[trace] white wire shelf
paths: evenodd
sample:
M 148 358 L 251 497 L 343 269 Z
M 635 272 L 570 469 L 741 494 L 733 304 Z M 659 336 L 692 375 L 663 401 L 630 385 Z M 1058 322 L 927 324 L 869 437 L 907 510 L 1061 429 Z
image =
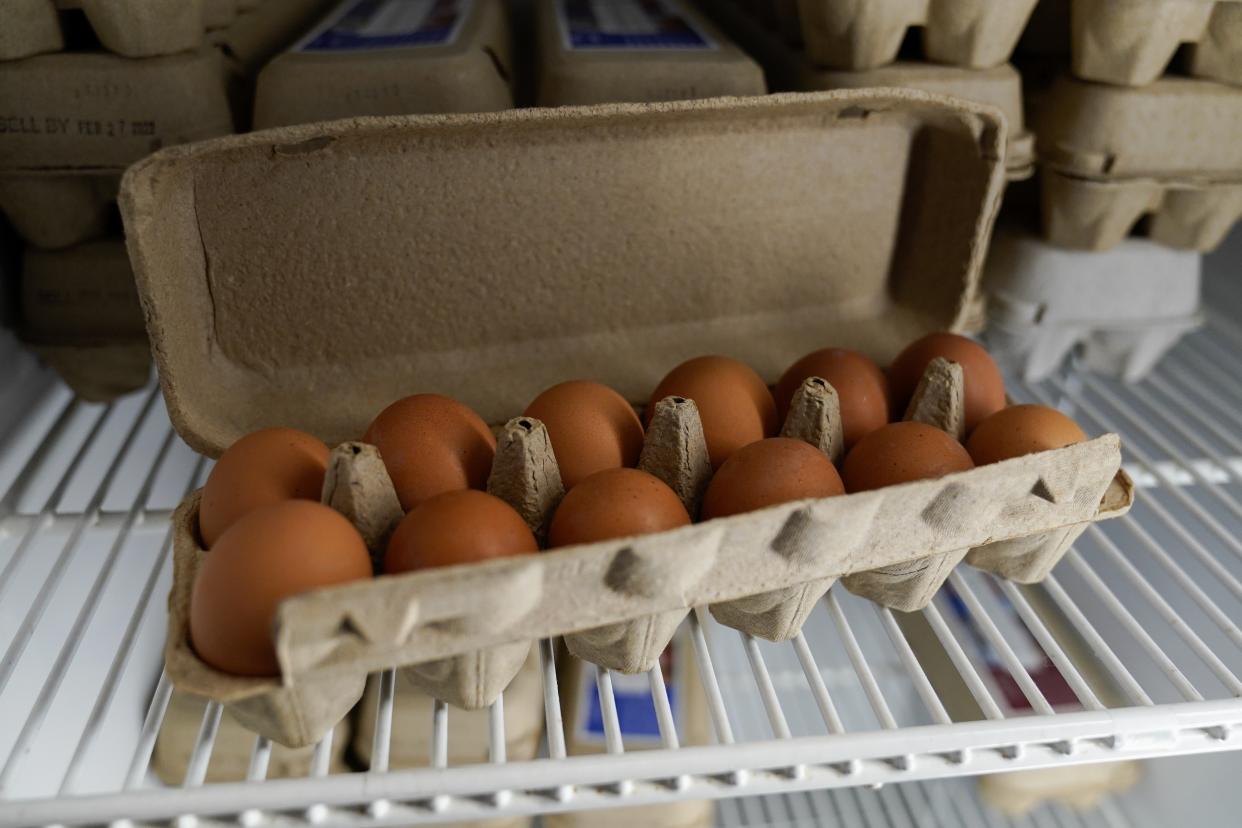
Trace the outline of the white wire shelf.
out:
M 795 824 L 831 815 L 843 824 L 1011 825 L 978 805 L 964 784 L 941 786 L 922 781 L 1015 770 L 1233 750 L 1242 746 L 1242 433 L 1242 326 L 1212 313 L 1209 327 L 1188 337 L 1148 380 L 1134 388 L 1074 373 L 1034 386 L 1012 385 L 1015 398 L 1061 405 L 1090 432 L 1121 432 L 1128 467 L 1144 487 L 1129 517 L 1091 527 L 1044 585 L 1019 588 L 962 565 L 929 609 L 902 618 L 834 587 L 797 638 L 781 645 L 751 640 L 697 612 L 687 622 L 714 734 L 711 746 L 682 747 L 657 674 L 650 676 L 664 747 L 630 752 L 618 732 L 608 672 L 599 681 L 608 751 L 567 758 L 555 687 L 549 683 L 549 642 L 542 645 L 548 726 L 539 760 L 505 761 L 503 704 L 491 710 L 491 762 L 466 766 L 448 763 L 453 717 L 439 705 L 432 716 L 430 769 L 389 769 L 394 685 L 389 670 L 381 684 L 369 772 L 334 772 L 329 735 L 303 778 L 265 780 L 271 745 L 257 738 L 245 780 L 205 784 L 220 716 L 219 705 L 207 705 L 182 786 L 162 786 L 148 768 L 172 689 L 159 671 L 169 566 L 168 517 L 178 501 L 202 481 L 209 466 L 176 438 L 154 388 L 107 405 L 86 404 L 56 385 L 27 401 L 0 454 L 0 825 L 130 823 L 402 825 L 710 798 L 723 800 L 717 816 L 726 825 Z M 1142 825 L 1111 798 L 1089 815 L 1046 807 L 1032 825 Z M 957 819 L 925 822 L 922 815 L 944 811 Z M 868 808 L 887 815 L 885 823 L 867 818 Z M 859 787 L 904 783 L 877 793 Z

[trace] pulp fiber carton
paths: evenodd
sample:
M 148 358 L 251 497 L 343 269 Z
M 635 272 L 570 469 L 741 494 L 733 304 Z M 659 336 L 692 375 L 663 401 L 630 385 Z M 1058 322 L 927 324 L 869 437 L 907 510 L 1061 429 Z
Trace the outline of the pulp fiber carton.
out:
M 609 4 L 584 0 L 538 0 L 537 104 L 544 106 L 634 101 L 660 101 L 704 98 L 728 95 L 758 95 L 767 92 L 760 67 L 684 0 L 618 0 Z
M 1014 67 L 1006 63 L 983 69 L 973 69 L 941 64 L 900 61 L 869 70 L 853 71 L 821 68 L 809 59 L 806 53 L 782 39 L 775 32 L 760 25 L 759 20 L 743 13 L 734 0 L 714 0 L 709 7 L 718 22 L 762 65 L 772 90 L 803 91 L 881 87 L 909 88 L 948 95 L 996 107 L 1003 112 L 1008 122 L 1009 138 L 1006 153 L 1007 177 L 1011 180 L 1028 179 L 1034 172 L 1034 135 L 1025 128 L 1021 77 Z
M 552 509 L 559 479 L 541 422 L 515 415 L 543 388 L 570 377 L 592 377 L 641 402 L 671 366 L 700 353 L 728 353 L 745 360 L 771 383 L 798 356 L 828 343 L 857 348 L 885 365 L 907 342 L 928 331 L 960 328 L 975 297 L 982 258 L 1004 179 L 1005 120 L 994 108 L 909 90 L 870 90 L 457 115 L 360 119 L 273 130 L 161 151 L 128 171 L 120 194 L 129 247 L 172 422 L 193 448 L 214 455 L 255 427 L 279 424 L 305 429 L 332 444 L 352 439 L 392 400 L 421 390 L 451 394 L 502 428 L 490 489 L 516 506 L 537 531 Z M 285 743 L 304 743 L 336 722 L 361 694 L 365 673 L 397 665 L 439 697 L 482 707 L 515 675 L 530 640 L 557 635 L 599 664 L 632 673 L 650 668 L 690 607 L 709 605 L 729 622 L 770 637 L 794 635 L 816 594 L 841 575 L 859 591 L 899 608 L 925 601 L 966 551 L 997 571 L 1027 578 L 1047 561 L 1041 540 L 1126 511 L 1131 495 L 1114 434 L 930 481 L 822 500 L 802 501 L 661 533 L 350 584 L 294 597 L 280 606 L 274 632 L 281 678 L 243 679 L 216 673 L 196 658 L 186 642 L 185 613 L 198 558 L 197 494 L 185 500 L 174 518 L 175 571 L 166 659 L 177 686 L 229 703 L 247 724 Z M 671 398 L 658 404 L 643 465 L 668 478 L 691 505 L 702 484 L 702 437 L 692 402 Z M 342 472 L 392 508 L 391 484 L 364 445 L 341 446 Z M 823 381 L 804 410 L 819 412 L 800 432 L 831 451 L 834 391 Z M 960 369 L 923 395 L 930 411 L 960 408 Z M 400 515 L 350 507 L 373 540 Z M 756 140 L 771 150 L 755 163 Z
M 220 21 L 235 0 L 7 0 L 0 8 L 0 61 L 17 59 L 45 53 L 58 52 L 66 48 L 67 31 L 62 30 L 63 19 L 79 18 L 85 20 L 98 44 L 105 50 L 128 58 L 144 58 L 193 50 L 202 45 L 205 27 Z
M 1242 89 L 1210 81 L 1169 76 L 1135 89 L 1060 78 L 1038 100 L 1033 118 L 1042 175 L 1042 207 L 1045 236 L 1056 245 L 1079 249 L 1102 250 L 1116 246 L 1142 216 L 1149 216 L 1147 232 L 1153 240 L 1172 247 L 1203 251 L 1214 249 L 1242 213 L 1242 143 L 1231 139 L 1242 131 Z
M 658 664 L 664 684 L 678 744 L 682 746 L 699 746 L 712 744 L 711 727 L 703 689 L 688 634 L 683 628 L 662 651 Z M 560 690 L 567 752 L 570 756 L 600 754 L 606 750 L 605 730 L 598 691 L 596 668 L 564 652 L 558 662 L 558 686 Z M 688 800 L 669 804 L 543 815 L 542 819 L 547 828 L 626 828 L 637 825 L 665 828 L 708 828 L 713 824 L 714 804 L 712 800 Z M 652 695 L 653 691 L 647 675 L 614 674 L 611 679 L 625 752 L 662 748 L 664 744 Z
M 337 0 L 277 0 L 258 4 L 250 9 L 244 9 L 227 27 L 211 32 L 207 38 L 223 52 L 237 77 L 253 79 L 269 60 L 301 35 L 313 25 Z M 248 120 L 253 101 L 246 99 L 245 106 Z
M 29 244 L 46 249 L 64 248 L 103 236 L 111 229 L 116 215 L 115 202 L 120 180 L 120 173 L 75 174 L 32 172 L 13 174 L 0 174 L 0 211 L 7 215 L 16 230 Z
M 1080 78 L 1122 85 L 1139 86 L 1150 83 L 1162 75 L 1180 45 L 1190 44 L 1185 68 L 1190 75 L 1242 85 L 1242 3 L 1230 0 L 1073 0 L 1071 22 L 1073 73 Z
M 513 107 L 511 47 L 507 8 L 503 0 L 442 0 L 438 3 L 407 3 L 400 0 L 345 0 L 294 46 L 267 65 L 258 76 L 253 124 L 260 128 L 367 115 L 492 111 Z
M 874 68 L 895 61 L 908 28 L 921 26 L 924 57 L 933 62 L 972 68 L 986 68 L 1006 63 L 1037 0 L 799 0 L 798 8 L 807 55 L 817 64 L 833 68 L 857 70 Z
M 172 696 L 155 744 L 151 765 L 158 778 L 166 785 L 180 785 L 184 781 L 206 708 L 207 699 L 175 691 Z M 213 745 L 205 779 L 207 783 L 246 781 L 256 737 L 226 710 L 222 715 Z M 312 746 L 293 748 L 273 744 L 264 778 L 272 779 L 305 776 L 310 772 L 316 748 Z M 334 728 L 329 769 L 332 773 L 348 772 L 345 755 L 350 743 L 351 728 L 348 720 L 343 720 Z
M 160 147 L 231 133 L 233 124 L 226 93 L 226 70 L 220 54 L 214 49 L 206 49 L 137 61 L 105 53 L 71 53 L 44 55 L 6 63 L 0 75 L 0 111 L 6 115 L 0 123 L 0 173 L 119 171 Z
M 141 387 L 149 379 L 151 359 L 132 274 L 123 241 L 116 239 L 91 242 L 59 251 L 43 251 L 28 247 L 25 251 L 21 281 L 21 337 L 85 400 L 106 400 Z
M 1072 350 L 1079 348 L 1086 364 L 1095 371 L 1117 376 L 1129 382 L 1141 380 L 1179 339 L 1200 325 L 1200 253 L 1174 250 L 1144 239 L 1128 238 L 1109 251 L 1086 253 L 1061 249 L 1019 227 L 998 226 L 988 255 L 984 283 L 988 299 L 988 349 L 997 360 L 1029 382 L 1041 381 L 1058 369 Z

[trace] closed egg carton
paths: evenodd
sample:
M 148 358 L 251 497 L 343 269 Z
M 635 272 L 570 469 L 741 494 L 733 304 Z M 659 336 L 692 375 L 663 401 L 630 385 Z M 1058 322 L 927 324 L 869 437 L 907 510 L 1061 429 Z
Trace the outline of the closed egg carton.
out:
M 120 174 L 127 166 L 162 147 L 233 133 L 234 125 L 229 98 L 229 76 L 222 55 L 213 47 L 138 60 L 104 52 L 70 52 L 40 55 L 6 63 L 0 74 L 0 107 L 22 115 L 8 118 L 0 135 L 0 174 L 18 173 L 83 172 Z
M 286 51 L 264 66 L 257 79 L 254 109 L 255 129 L 368 115 L 389 115 L 496 111 L 513 107 L 513 58 L 508 7 L 503 0 L 461 0 L 440 6 L 406 4 L 401 0 L 344 0 Z
M 219 16 L 217 7 L 236 0 L 12 0 L 0 8 L 0 60 L 14 60 L 34 55 L 61 51 L 66 48 L 66 33 L 62 31 L 61 18 L 62 13 L 80 14 L 85 20 L 102 48 L 117 55 L 132 58 L 145 58 L 193 50 L 201 45 L 207 20 Z
M 761 68 L 723 33 L 702 16 L 688 0 L 663 0 L 657 5 L 636 0 L 616 0 L 612 8 L 563 0 L 537 0 L 536 103 L 541 106 L 579 105 L 613 102 L 645 102 L 706 98 L 729 95 L 761 95 L 767 91 Z
M 1229 138 L 1242 128 L 1242 89 L 1200 79 L 1165 77 L 1145 87 L 1122 87 L 1084 82 L 1063 76 L 1039 99 L 1033 117 L 1042 172 L 1042 208 L 1045 237 L 1054 244 L 1077 249 L 1102 250 L 1111 248 L 1127 236 L 1140 217 L 1150 216 L 1147 232 L 1152 239 L 1168 246 L 1207 252 L 1217 246 L 1242 212 L 1242 146 Z
M 978 69 L 1000 65 L 1008 60 L 1035 4 L 1035 0 L 799 0 L 799 13 L 807 54 L 816 64 L 841 69 L 861 70 L 875 68 L 894 61 L 909 28 L 921 26 L 924 56 L 928 61 Z
M 804 51 L 741 12 L 732 0 L 716 0 L 709 7 L 718 23 L 763 66 L 773 91 L 812 91 L 882 87 L 907 88 L 948 95 L 995 107 L 1005 114 L 1009 129 L 1005 157 L 1008 180 L 1029 178 L 1034 172 L 1035 141 L 1033 133 L 1026 127 L 1023 102 L 1022 78 L 1014 67 L 1007 63 L 980 69 L 941 64 L 903 60 L 868 70 L 841 70 L 817 66 Z
M 20 301 L 20 337 L 51 367 L 80 398 L 90 401 L 108 401 L 146 385 L 151 375 L 151 355 L 133 277 L 123 240 L 105 239 L 51 252 L 28 247 L 23 256 Z
M 1041 206 L 1045 238 L 1053 244 L 1069 249 L 1088 251 L 1110 251 L 1129 237 L 1140 220 L 1147 218 L 1146 235 L 1154 241 L 1175 249 L 1208 253 L 1219 246 L 1242 215 L 1242 182 L 1163 181 L 1158 179 L 1100 180 L 1076 177 L 1046 168 L 1041 171 Z
M 115 202 L 120 180 L 119 174 L 92 175 L 84 174 L 31 173 L 27 174 L 0 175 L 0 208 L 17 232 L 28 244 L 45 249 L 65 248 L 103 236 L 109 229 L 115 210 Z
M 1129 86 L 1144 86 L 1163 75 L 1180 45 L 1191 44 L 1186 67 L 1190 75 L 1242 85 L 1242 3 L 1229 0 L 1073 0 L 1071 15 L 1072 72 L 1082 79 Z
M 1172 249 L 1149 240 L 1128 237 L 1111 250 L 1089 254 L 1061 249 L 1018 226 L 999 226 L 993 235 L 984 281 L 989 313 L 988 348 L 997 361 L 1029 383 L 1048 378 L 1076 348 L 1089 369 L 1133 382 L 1142 379 L 1182 335 L 1200 326 L 1200 254 Z
M 204 698 L 174 690 L 156 740 L 151 762 L 152 769 L 165 785 L 179 785 L 183 783 L 197 739 L 208 701 Z M 227 782 L 240 782 L 246 779 L 256 739 L 255 733 L 237 721 L 231 713 L 226 711 L 221 715 L 204 781 L 209 784 Z M 312 745 L 296 748 L 272 744 L 265 779 L 288 778 L 307 775 L 311 770 L 316 747 Z M 337 724 L 333 732 L 329 771 L 333 773 L 348 772 L 345 755 L 350 743 L 351 727 L 347 717 Z

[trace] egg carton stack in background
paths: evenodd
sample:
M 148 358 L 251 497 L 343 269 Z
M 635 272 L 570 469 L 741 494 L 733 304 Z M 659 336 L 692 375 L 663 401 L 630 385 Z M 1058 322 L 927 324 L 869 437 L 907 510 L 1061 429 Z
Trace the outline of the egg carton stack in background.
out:
M 1242 147 L 1235 137 L 1242 132 L 1242 3 L 1193 0 L 1065 0 L 1042 3 L 1018 52 L 1028 82 L 1030 118 L 1038 134 L 1039 182 L 1002 220 L 985 273 L 989 326 L 988 341 L 995 356 L 1029 381 L 1044 379 L 1077 350 L 1088 368 L 1133 382 L 1143 378 L 1179 337 L 1199 324 L 1200 253 L 1214 249 L 1242 213 Z
M 909 88 L 949 95 L 999 108 L 1010 124 L 1005 163 L 1009 180 L 1023 180 L 1034 171 L 1034 136 L 1025 126 L 1021 77 L 1008 61 L 1036 0 L 964 0 L 952 4 L 925 0 L 869 0 L 865 2 L 841 2 L 837 0 L 784 0 L 775 3 L 746 0 L 701 0 L 726 30 L 763 65 L 772 91 L 806 91 L 877 87 Z
M 761 67 L 723 31 L 704 16 L 693 0 L 667 0 L 658 4 L 632 0 L 614 0 L 609 4 L 576 3 L 571 0 L 535 0 L 535 105 L 550 106 L 626 102 L 651 102 L 706 98 L 731 95 L 758 95 L 767 92 Z
M 25 243 L 18 333 L 85 399 L 106 400 L 143 385 L 150 376 L 150 357 L 115 204 L 121 174 L 127 166 L 161 147 L 226 134 L 243 125 L 236 103 L 248 84 L 248 67 L 262 59 L 272 41 L 284 42 L 320 0 L 67 0 L 18 0 L 0 5 L 0 111 L 5 115 L 0 134 L 0 208 Z

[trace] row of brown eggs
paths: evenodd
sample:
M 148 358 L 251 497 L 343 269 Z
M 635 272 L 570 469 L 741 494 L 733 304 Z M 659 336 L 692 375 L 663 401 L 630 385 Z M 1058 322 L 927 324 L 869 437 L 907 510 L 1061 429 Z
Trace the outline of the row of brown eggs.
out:
M 772 390 L 744 363 L 722 356 L 702 356 L 679 365 L 658 384 L 646 409 L 648 424 L 656 401 L 675 395 L 696 401 L 714 473 L 704 496 L 701 518 L 713 519 L 800 499 L 832 496 L 940 476 L 983 464 L 1085 440 L 1083 432 L 1061 412 L 1039 406 L 1007 406 L 1001 374 L 982 346 L 954 334 L 931 334 L 906 347 L 885 373 L 865 355 L 833 347 L 809 354 L 792 365 Z M 370 558 L 360 536 L 344 517 L 318 502 L 330 451 L 320 440 L 296 430 L 279 428 L 257 431 L 236 441 L 218 461 L 202 490 L 198 529 L 208 553 L 200 566 L 191 601 L 190 634 L 195 650 L 206 663 L 234 675 L 274 675 L 279 672 L 269 632 L 278 602 L 296 593 L 371 576 Z M 533 533 L 509 505 L 484 491 L 497 443 L 486 423 L 467 406 L 446 397 L 422 393 L 393 403 L 375 418 L 362 439 L 377 446 L 406 515 L 390 539 L 383 566 L 388 574 L 539 551 Z M 523 413 L 545 424 L 567 493 L 552 516 L 548 545 L 557 547 L 673 529 L 693 521 L 679 497 L 660 479 L 637 469 L 645 425 L 622 395 L 599 383 L 571 380 L 543 391 Z M 823 377 L 838 391 L 846 452 L 840 471 L 826 455 L 806 442 L 775 436 L 797 390 L 808 377 Z M 938 428 L 914 422 L 890 422 L 904 410 L 928 363 L 939 356 L 962 365 L 965 381 L 966 446 Z

